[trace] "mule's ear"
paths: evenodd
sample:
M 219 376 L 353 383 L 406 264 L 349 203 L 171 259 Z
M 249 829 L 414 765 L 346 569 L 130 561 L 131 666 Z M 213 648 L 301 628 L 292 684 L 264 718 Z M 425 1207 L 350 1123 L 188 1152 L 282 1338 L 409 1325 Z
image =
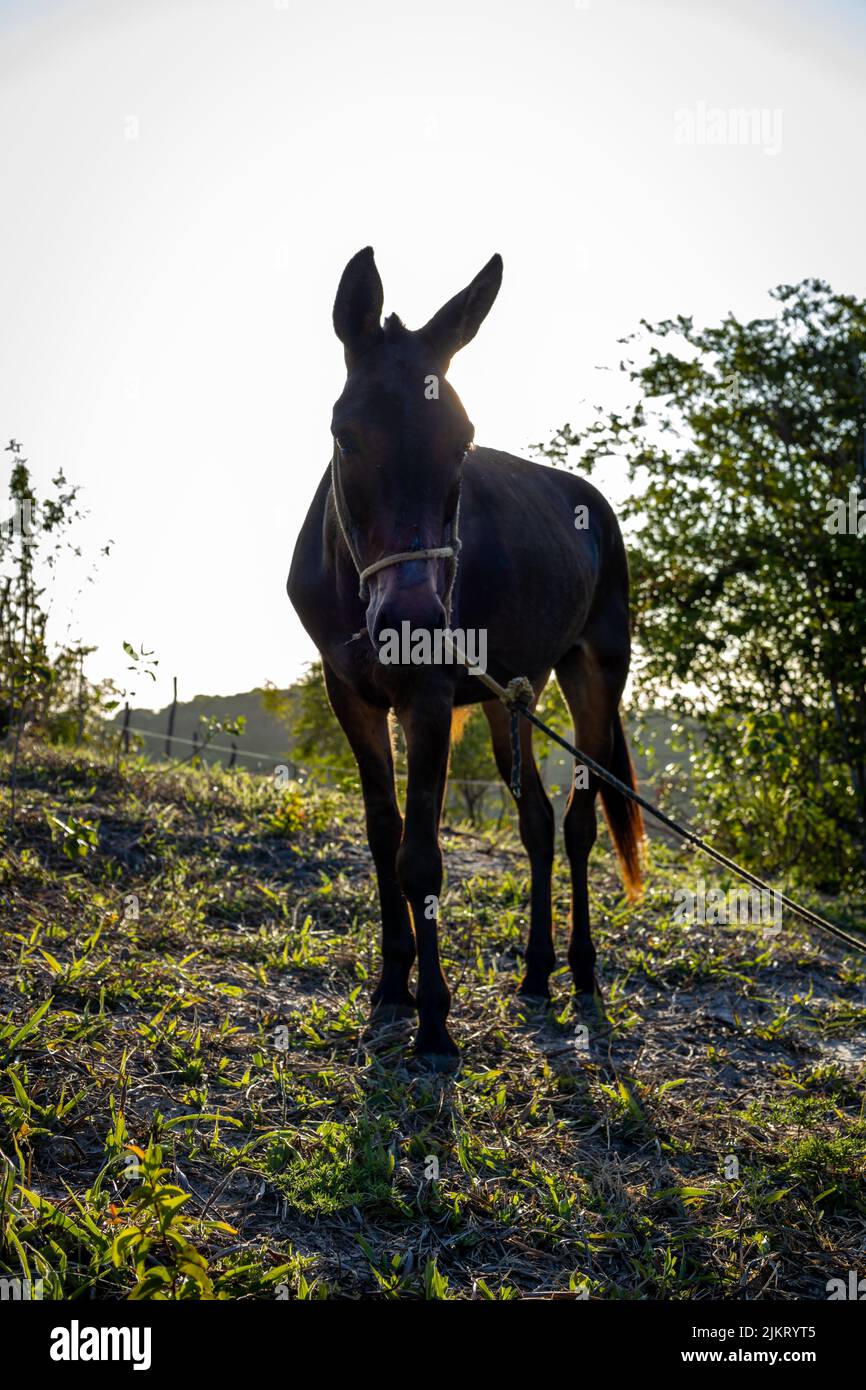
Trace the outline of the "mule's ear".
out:
M 449 301 L 434 315 L 421 331 L 431 345 L 437 357 L 447 366 L 454 354 L 472 340 L 493 304 L 501 284 L 503 265 L 501 255 L 495 254 L 468 286 Z
M 343 344 L 346 364 L 349 368 L 359 356 L 380 340 L 383 335 L 380 321 L 383 307 L 383 287 L 375 262 L 372 248 L 367 247 L 357 253 L 348 263 L 341 277 L 333 309 L 333 324 L 337 336 Z

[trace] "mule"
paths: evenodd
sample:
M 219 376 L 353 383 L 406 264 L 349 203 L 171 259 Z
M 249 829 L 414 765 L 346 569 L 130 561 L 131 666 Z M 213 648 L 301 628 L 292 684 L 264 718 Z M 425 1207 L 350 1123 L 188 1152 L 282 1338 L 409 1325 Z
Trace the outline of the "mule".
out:
M 370 247 L 353 256 L 340 277 L 332 323 L 344 350 L 347 378 L 332 414 L 333 451 L 297 540 L 287 586 L 291 602 L 320 653 L 329 699 L 357 760 L 381 911 L 383 965 L 371 999 L 374 1019 L 417 1015 L 415 1050 L 436 1065 L 453 1066 L 458 1050 L 447 1028 L 451 997 L 440 963 L 438 937 L 443 865 L 438 836 L 455 711 L 480 703 L 490 729 L 497 768 L 507 784 L 512 773 L 509 711 L 464 666 L 382 663 L 383 636 L 403 627 L 427 634 L 449 627 L 486 632 L 487 670 L 503 684 L 516 675 L 527 675 L 538 698 L 553 670 L 570 709 L 578 746 L 632 788 L 635 780 L 618 708 L 630 661 L 628 569 L 623 541 L 614 512 L 599 491 L 579 476 L 474 444 L 474 427 L 446 375 L 452 356 L 474 338 L 501 288 L 502 262 L 498 254 L 420 330 L 410 331 L 394 313 L 382 322 L 383 289 Z M 628 891 L 640 889 L 641 813 L 629 799 L 592 777 L 574 779 L 564 818 L 564 839 L 572 873 L 569 962 L 578 996 L 598 997 L 587 890 L 588 857 L 596 837 L 596 795 L 599 790 Z M 530 922 L 520 994 L 545 999 L 556 960 L 550 907 L 555 817 L 532 754 L 530 723 L 521 719 L 522 791 L 517 803 L 520 834 L 531 868 Z M 408 771 L 404 815 L 397 804 L 388 714 L 393 709 L 405 735 Z M 413 997 L 409 977 L 417 958 L 417 987 Z

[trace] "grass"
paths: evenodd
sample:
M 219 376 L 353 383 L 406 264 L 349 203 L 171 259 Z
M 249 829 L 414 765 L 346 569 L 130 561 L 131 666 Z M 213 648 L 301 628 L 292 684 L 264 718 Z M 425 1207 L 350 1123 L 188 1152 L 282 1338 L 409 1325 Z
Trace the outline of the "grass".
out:
M 786 922 L 780 937 L 673 922 L 673 892 L 709 871 L 656 845 L 645 898 L 625 904 L 609 850 L 600 842 L 592 864 L 592 904 L 608 1019 L 577 1016 L 564 967 L 554 976 L 554 1007 L 527 1011 L 514 997 L 527 925 L 526 860 L 511 838 L 447 832 L 443 951 L 463 1063 L 455 1078 L 426 1073 L 399 1039 L 375 1045 L 365 1037 L 367 1002 L 379 956 L 375 895 L 357 800 L 342 794 L 274 784 L 220 769 L 162 768 L 29 744 L 22 750 L 17 821 L 0 842 L 0 1274 L 41 1281 L 44 1298 L 763 1298 L 826 1298 L 827 1281 L 861 1268 L 866 1237 L 864 1079 L 866 1004 L 863 960 Z M 561 958 L 569 887 L 561 864 L 554 882 Z M 856 922 L 858 905 L 833 904 Z

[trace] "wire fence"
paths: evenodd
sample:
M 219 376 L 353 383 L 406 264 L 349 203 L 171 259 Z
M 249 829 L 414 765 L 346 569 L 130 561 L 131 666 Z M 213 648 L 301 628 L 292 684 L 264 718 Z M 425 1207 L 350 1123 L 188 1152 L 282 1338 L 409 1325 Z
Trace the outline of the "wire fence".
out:
M 235 766 L 237 758 L 255 760 L 255 766 L 246 769 L 260 775 L 272 775 L 277 768 L 286 767 L 290 779 L 301 782 L 314 781 L 329 786 L 339 785 L 341 778 L 326 768 L 309 769 L 287 756 L 278 756 L 265 751 L 213 743 L 202 739 L 188 738 L 172 732 L 171 745 L 178 744 L 200 754 L 203 758 L 212 753 L 227 756 L 229 768 Z M 453 815 L 455 807 L 473 823 L 495 821 L 498 827 L 514 812 L 510 795 L 503 782 L 496 780 L 448 778 L 448 794 Z M 121 731 L 165 745 L 165 731 L 150 730 L 128 724 Z M 394 776 L 399 786 L 406 782 L 406 773 L 397 771 Z M 463 798 L 457 804 L 451 796 L 452 792 Z M 491 793 L 494 799 L 493 807 L 488 806 Z
M 201 739 L 191 739 L 172 733 L 171 742 L 197 750 L 203 756 L 207 753 L 222 753 L 234 758 L 243 757 L 256 759 L 260 765 L 264 762 L 273 768 L 287 767 L 291 776 L 298 780 L 304 777 L 322 779 L 331 776 L 326 769 L 318 769 L 314 771 L 299 764 L 288 756 L 278 756 L 273 753 L 241 747 L 234 744 L 228 747 Z M 501 789 L 504 784 L 495 780 L 449 778 L 449 784 L 476 789 Z M 124 727 L 129 734 L 165 743 L 166 737 L 164 732 L 148 730 L 129 725 Z M 406 773 L 396 772 L 397 780 L 405 780 Z
M 170 749 L 176 744 L 197 753 L 204 759 L 213 753 L 227 758 L 229 768 L 234 767 L 240 759 L 246 760 L 247 770 L 262 775 L 272 775 L 277 768 L 286 768 L 290 779 L 301 782 L 313 781 L 336 787 L 343 780 L 339 774 L 322 767 L 308 768 L 288 756 L 242 746 L 233 739 L 229 745 L 208 741 L 206 736 L 189 738 L 174 732 L 173 722 L 170 718 L 170 733 L 166 730 L 147 729 L 134 725 L 125 718 L 123 723 L 117 726 L 128 747 L 128 736 L 135 736 L 162 745 L 167 751 L 165 756 L 171 759 Z M 510 792 L 502 780 L 448 777 L 446 794 L 453 814 L 456 808 L 472 822 L 493 821 L 499 826 L 508 818 L 516 814 Z M 546 760 L 538 765 L 542 780 L 555 805 L 559 801 L 564 802 L 569 789 L 571 773 L 565 766 L 556 764 L 549 769 Z M 406 772 L 396 771 L 395 778 L 400 787 L 406 782 Z
M 162 744 L 166 758 L 172 758 L 171 748 L 176 744 L 193 751 L 186 761 L 197 754 L 205 759 L 214 754 L 228 758 L 228 768 L 234 768 L 239 760 L 244 760 L 247 770 L 262 775 L 272 775 L 276 769 L 285 768 L 290 779 L 301 782 L 314 781 L 332 787 L 344 783 L 345 775 L 320 766 L 312 769 L 295 761 L 291 756 L 245 747 L 233 739 L 229 745 L 210 741 L 206 735 L 189 738 L 174 732 L 174 716 L 176 704 L 169 708 L 168 728 L 163 730 L 147 729 L 131 724 L 129 706 L 125 711 L 123 723 L 116 726 L 128 747 L 129 735 Z M 500 826 L 507 817 L 515 815 L 511 793 L 501 780 L 448 777 L 448 800 L 453 792 L 462 799 L 460 808 L 474 824 L 477 820 L 495 820 Z M 569 759 L 548 756 L 538 762 L 541 779 L 558 815 L 563 810 L 570 789 L 572 770 Z M 673 838 L 661 827 L 652 826 L 656 837 L 666 840 Z M 397 771 L 394 776 L 399 786 L 406 782 L 406 772 Z M 488 806 L 491 792 L 495 798 L 491 816 Z

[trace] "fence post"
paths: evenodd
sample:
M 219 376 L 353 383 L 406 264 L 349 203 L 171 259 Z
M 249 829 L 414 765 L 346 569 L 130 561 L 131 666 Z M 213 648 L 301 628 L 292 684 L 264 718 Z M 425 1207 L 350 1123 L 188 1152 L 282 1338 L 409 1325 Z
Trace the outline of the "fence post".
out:
M 165 745 L 165 751 L 166 757 L 171 757 L 171 749 L 177 701 L 177 676 L 173 677 L 173 699 L 170 707 L 166 740 Z
M 78 672 L 78 693 L 77 697 L 78 707 L 78 713 L 76 737 L 76 747 L 80 747 L 82 740 L 85 714 L 84 695 L 83 658 L 83 653 L 79 651 L 78 656 L 79 665 Z
M 122 740 L 124 753 L 128 754 L 130 743 L 129 735 L 130 713 L 130 707 L 127 700 L 124 709 L 124 716 L 122 732 Z
M 230 769 L 234 767 L 236 762 L 237 744 L 233 738 L 231 741 L 231 755 L 228 764 L 228 768 Z

